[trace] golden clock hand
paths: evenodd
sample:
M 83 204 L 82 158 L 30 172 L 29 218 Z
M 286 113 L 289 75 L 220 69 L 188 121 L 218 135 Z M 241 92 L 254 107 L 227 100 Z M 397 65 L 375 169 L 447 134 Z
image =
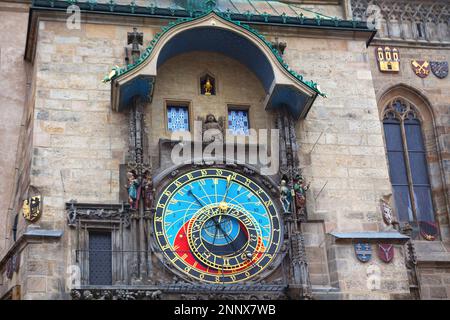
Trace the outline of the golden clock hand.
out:
M 231 181 L 232 179 L 230 174 L 228 177 L 227 175 L 227 183 L 225 193 L 222 200 L 219 205 L 219 208 L 222 210 L 227 210 L 228 208 L 228 206 L 226 202 L 226 198 L 229 190 L 229 188 L 231 184 Z M 221 217 L 223 216 L 219 216 L 219 224 L 221 221 Z

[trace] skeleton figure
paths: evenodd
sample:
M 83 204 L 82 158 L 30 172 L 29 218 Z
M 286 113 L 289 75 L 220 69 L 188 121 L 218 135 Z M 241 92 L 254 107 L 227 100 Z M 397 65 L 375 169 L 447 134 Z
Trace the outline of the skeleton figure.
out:
M 132 209 L 137 209 L 138 203 L 138 190 L 139 184 L 137 176 L 135 172 L 134 171 L 130 171 L 128 172 L 127 173 L 127 179 L 128 181 L 126 187 L 128 191 L 128 201 Z
M 280 194 L 280 200 L 282 204 L 284 211 L 284 213 L 288 214 L 292 211 L 290 211 L 291 203 L 291 192 L 287 185 L 286 184 L 286 180 L 281 180 L 280 187 L 279 186 Z
M 207 114 L 206 119 L 203 124 L 203 142 L 209 143 L 212 142 L 223 142 L 223 126 L 218 122 L 213 114 Z
M 302 176 L 303 175 L 297 174 L 294 179 L 294 185 L 293 187 L 295 195 L 295 199 L 296 211 L 299 216 L 302 217 L 306 216 L 306 192 L 309 188 L 310 187 L 310 183 L 306 184 Z
M 144 202 L 144 209 L 147 210 L 151 210 L 153 202 L 153 195 L 154 191 L 151 174 L 148 170 L 144 173 L 144 178 L 142 184 L 142 186 L 143 190 L 142 190 Z

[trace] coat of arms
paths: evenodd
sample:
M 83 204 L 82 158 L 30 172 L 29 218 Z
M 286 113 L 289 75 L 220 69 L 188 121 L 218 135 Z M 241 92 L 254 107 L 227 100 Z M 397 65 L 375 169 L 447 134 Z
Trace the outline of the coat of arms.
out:
M 449 66 L 447 61 L 437 62 L 439 61 L 432 61 L 430 62 L 431 70 L 435 76 L 441 79 L 447 77 L 449 70 Z
M 428 76 L 431 70 L 429 61 L 423 60 L 411 60 L 411 64 L 413 71 L 414 69 L 415 74 L 421 78 L 424 78 Z
M 384 222 L 388 225 L 392 224 L 393 218 L 392 208 L 390 206 L 387 202 L 382 199 L 380 201 L 380 206 Z
M 380 71 L 385 72 L 399 72 L 400 68 L 400 63 L 399 52 L 397 48 L 391 48 L 387 46 L 385 47 L 377 47 L 376 52 L 377 60 Z
M 359 261 L 363 262 L 367 262 L 371 259 L 372 253 L 371 247 L 369 243 L 358 243 L 354 245 L 355 251 L 356 256 Z
M 392 244 L 379 244 L 378 247 L 378 255 L 380 259 L 384 262 L 388 263 L 391 262 L 394 256 L 394 248 Z
M 25 199 L 23 203 L 23 215 L 26 220 L 30 222 L 34 222 L 38 220 L 41 215 L 41 196 L 33 196 L 28 199 Z
M 434 241 L 436 238 L 438 234 L 438 228 L 436 223 L 435 222 L 427 221 L 419 221 L 419 225 L 420 233 L 424 239 L 428 240 L 429 241 Z

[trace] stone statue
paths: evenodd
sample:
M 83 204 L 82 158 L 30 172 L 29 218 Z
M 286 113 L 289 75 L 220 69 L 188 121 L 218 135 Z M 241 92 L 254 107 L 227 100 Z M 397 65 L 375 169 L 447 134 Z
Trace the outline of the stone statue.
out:
M 127 172 L 127 183 L 126 187 L 128 192 L 128 201 L 132 209 L 137 209 L 138 205 L 138 194 L 139 182 L 136 174 L 133 170 Z
M 306 192 L 309 188 L 310 187 L 310 183 L 306 184 L 301 174 L 297 174 L 294 179 L 294 186 L 293 186 L 295 197 L 296 212 L 299 216 L 300 217 L 306 218 Z
M 287 185 L 286 182 L 286 180 L 282 179 L 280 185 L 279 189 L 280 191 L 280 199 L 283 207 L 284 213 L 288 214 L 291 213 L 291 191 Z
M 142 183 L 142 190 L 144 202 L 144 209 L 147 210 L 151 210 L 153 202 L 153 197 L 154 191 L 152 179 L 151 174 L 149 170 L 145 171 L 144 176 Z
M 202 132 L 203 130 L 203 142 L 207 143 L 216 142 L 223 142 L 223 126 L 221 123 L 223 122 L 221 118 L 220 118 L 218 122 L 217 120 L 213 114 L 207 114 L 206 119 L 203 123 Z

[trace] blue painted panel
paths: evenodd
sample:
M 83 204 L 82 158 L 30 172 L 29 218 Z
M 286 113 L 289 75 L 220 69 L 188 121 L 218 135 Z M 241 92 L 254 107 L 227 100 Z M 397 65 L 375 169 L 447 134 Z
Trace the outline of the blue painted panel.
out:
M 269 109 L 273 109 L 282 107 L 286 107 L 287 109 L 296 120 L 301 116 L 304 111 L 307 102 L 309 97 L 291 86 L 280 86 L 275 87 L 272 94 L 267 107 Z
M 133 96 L 140 96 L 146 99 L 151 101 L 152 96 L 153 92 L 154 82 L 154 78 L 146 76 L 139 76 L 135 78 L 124 84 L 120 88 L 120 92 L 119 111 L 123 110 L 130 106 L 133 100 Z

